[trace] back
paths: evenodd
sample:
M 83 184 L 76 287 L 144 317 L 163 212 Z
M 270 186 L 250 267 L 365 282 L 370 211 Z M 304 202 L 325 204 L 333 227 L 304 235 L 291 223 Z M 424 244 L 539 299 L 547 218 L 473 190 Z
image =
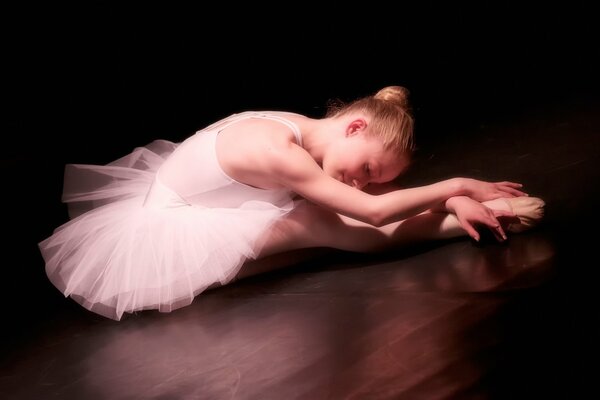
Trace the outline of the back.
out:
M 255 200 L 268 202 L 280 206 L 290 201 L 291 193 L 286 189 L 261 189 L 235 180 L 223 169 L 222 165 L 234 165 L 240 162 L 248 162 L 248 160 L 239 161 L 243 156 L 239 151 L 253 144 L 251 136 L 260 136 L 260 124 L 246 124 L 245 129 L 241 131 L 233 129 L 236 123 L 251 119 L 268 119 L 285 125 L 290 129 L 281 132 L 291 132 L 293 136 L 286 140 L 295 140 L 297 144 L 302 145 L 302 140 L 298 126 L 285 117 L 291 113 L 275 112 L 246 112 L 239 114 L 235 114 L 203 129 L 181 143 L 160 168 L 156 178 L 190 204 L 208 207 L 238 207 L 247 201 Z M 223 138 L 218 134 L 228 128 L 232 128 L 223 133 Z M 235 151 L 229 151 L 230 146 L 236 146 Z M 248 176 L 248 182 L 252 183 L 252 176 Z

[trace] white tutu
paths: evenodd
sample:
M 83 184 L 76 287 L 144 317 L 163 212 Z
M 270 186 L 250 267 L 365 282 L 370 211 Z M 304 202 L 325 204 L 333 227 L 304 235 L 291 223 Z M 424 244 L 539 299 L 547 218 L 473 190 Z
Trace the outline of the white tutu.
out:
M 195 296 L 213 284 L 225 284 L 233 278 L 247 259 L 255 258 L 257 253 L 257 240 L 275 221 L 294 208 L 291 199 L 285 204 L 274 204 L 267 201 L 250 200 L 235 208 L 210 208 L 187 202 L 158 179 L 157 170 L 179 145 L 168 141 L 159 140 L 105 166 L 71 164 L 66 166 L 63 201 L 68 204 L 72 220 L 57 228 L 52 236 L 38 244 L 46 263 L 46 271 L 50 280 L 65 296 L 69 296 L 88 309 L 110 318 L 120 320 L 124 312 L 152 309 L 168 312 L 191 303 Z

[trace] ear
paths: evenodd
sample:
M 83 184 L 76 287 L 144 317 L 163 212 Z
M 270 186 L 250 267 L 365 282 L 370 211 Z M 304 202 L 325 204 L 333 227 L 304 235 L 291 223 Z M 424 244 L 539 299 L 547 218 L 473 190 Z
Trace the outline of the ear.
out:
M 353 120 L 348 124 L 348 125 L 346 129 L 346 136 L 348 137 L 353 136 L 357 134 L 362 131 L 364 131 L 367 126 L 367 121 L 363 118 L 358 118 Z

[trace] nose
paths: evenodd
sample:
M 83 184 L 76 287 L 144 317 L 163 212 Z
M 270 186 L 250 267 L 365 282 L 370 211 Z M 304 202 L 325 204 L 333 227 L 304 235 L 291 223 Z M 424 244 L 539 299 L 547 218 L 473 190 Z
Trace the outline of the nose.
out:
M 352 185 L 353 187 L 358 189 L 361 190 L 366 186 L 366 181 L 364 180 L 353 179 L 352 181 Z

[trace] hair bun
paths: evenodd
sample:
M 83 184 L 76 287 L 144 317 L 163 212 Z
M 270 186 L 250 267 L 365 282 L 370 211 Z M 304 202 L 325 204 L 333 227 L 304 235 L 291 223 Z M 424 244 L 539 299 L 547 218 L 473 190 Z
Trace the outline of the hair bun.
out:
M 409 94 L 409 90 L 404 87 L 400 86 L 388 86 L 378 91 L 374 96 L 375 99 L 387 101 L 394 103 L 398 106 L 405 109 L 409 108 L 409 99 L 408 101 Z

